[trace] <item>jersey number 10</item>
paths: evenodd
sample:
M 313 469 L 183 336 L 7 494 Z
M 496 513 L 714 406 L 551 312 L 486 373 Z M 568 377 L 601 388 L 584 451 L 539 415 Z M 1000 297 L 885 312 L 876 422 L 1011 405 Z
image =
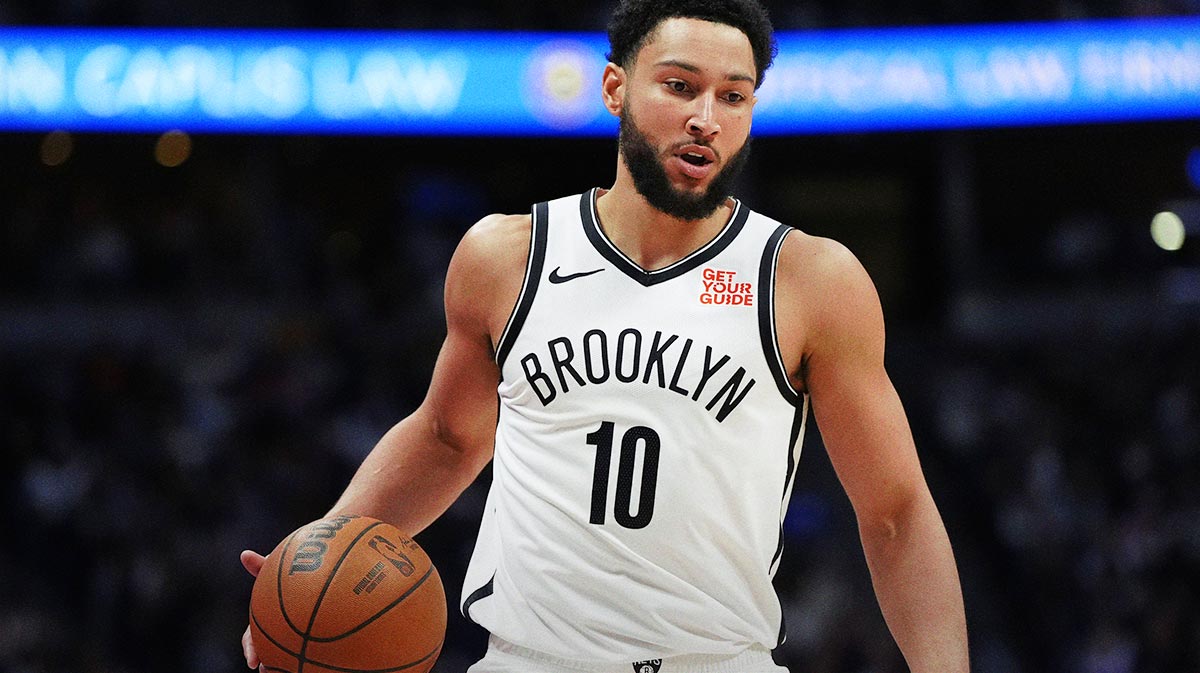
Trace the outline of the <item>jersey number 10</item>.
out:
M 614 518 L 619 525 L 631 529 L 641 529 L 648 525 L 653 515 L 661 441 L 659 435 L 653 429 L 643 426 L 633 426 L 622 436 L 615 496 Z M 591 504 L 590 523 L 600 525 L 605 524 L 608 507 L 607 502 L 615 426 L 612 421 L 603 421 L 599 429 L 586 435 L 587 444 L 596 447 L 596 455 Z M 639 443 L 643 445 L 644 451 L 639 502 L 636 515 L 632 512 L 632 495 L 636 457 Z

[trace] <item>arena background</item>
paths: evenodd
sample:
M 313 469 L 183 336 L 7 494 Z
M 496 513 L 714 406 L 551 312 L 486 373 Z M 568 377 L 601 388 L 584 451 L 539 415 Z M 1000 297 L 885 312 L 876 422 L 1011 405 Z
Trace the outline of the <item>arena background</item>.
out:
M 325 512 L 380 434 L 420 402 L 444 328 L 440 302 L 443 269 L 460 235 L 486 212 L 524 212 L 532 202 L 611 183 L 616 143 L 612 138 L 272 134 L 48 133 L 0 132 L 0 672 L 237 671 L 251 581 L 236 559 L 243 547 L 267 551 L 287 532 Z M 750 206 L 812 233 L 838 238 L 858 254 L 877 282 L 889 322 L 888 365 L 908 409 L 927 474 L 957 552 L 965 593 L 974 667 L 979 673 L 1183 673 L 1200 668 L 1200 127 L 1196 118 L 1154 122 L 771 136 L 756 140 L 750 168 L 736 191 Z M 874 602 L 851 511 L 814 430 L 807 438 L 787 525 L 787 547 L 777 582 L 790 631 L 777 659 L 799 673 L 884 673 L 906 670 Z M 467 2 L 431 6 L 370 0 L 270 3 L 62 0 L 6 0 L 0 4 L 0 37 L 8 26 L 167 26 L 602 31 L 609 6 L 589 3 Z M 1199 15 L 1197 0 L 1090 0 L 1002 3 L 768 2 L 779 30 Z M 418 537 L 437 563 L 455 603 L 486 490 L 486 473 L 441 520 Z M 482 652 L 485 635 L 453 612 L 438 673 L 459 673 Z M 1165 251 L 1151 238 L 1151 221 L 1162 211 L 1178 212 L 1189 235 L 1179 251 Z

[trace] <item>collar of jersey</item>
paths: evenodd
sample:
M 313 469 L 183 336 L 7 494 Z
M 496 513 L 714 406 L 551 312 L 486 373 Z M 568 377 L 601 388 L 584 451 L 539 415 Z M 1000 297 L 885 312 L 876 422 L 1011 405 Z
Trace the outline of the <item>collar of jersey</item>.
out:
M 703 246 L 670 265 L 651 271 L 645 270 L 623 253 L 608 237 L 601 228 L 595 205 L 599 188 L 594 188 L 581 196 L 580 203 L 581 221 L 586 234 L 595 249 L 619 270 L 644 286 L 651 286 L 680 276 L 711 260 L 721 252 L 735 239 L 747 220 L 749 212 L 737 199 L 730 197 L 734 205 L 732 214 L 725 226 L 716 236 Z

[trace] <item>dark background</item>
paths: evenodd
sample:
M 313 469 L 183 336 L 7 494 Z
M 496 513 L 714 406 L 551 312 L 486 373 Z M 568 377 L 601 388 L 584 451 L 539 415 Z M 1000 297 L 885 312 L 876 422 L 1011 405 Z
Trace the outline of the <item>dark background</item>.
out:
M 179 168 L 156 164 L 152 135 L 74 135 L 68 160 L 47 166 L 43 134 L 0 135 L 0 672 L 238 671 L 251 581 L 236 559 L 243 547 L 267 552 L 283 535 L 327 510 L 375 439 L 421 401 L 443 332 L 441 275 L 460 235 L 484 213 L 527 211 L 532 202 L 612 184 L 616 140 L 201 135 Z M 1200 122 L 1188 122 L 760 138 L 737 194 L 757 211 L 847 244 L 864 262 L 879 287 L 889 325 L 888 365 L 910 415 L 926 473 L 956 549 L 966 597 L 974 670 L 980 673 L 1186 673 L 1200 670 L 1200 253 L 1195 233 L 1177 254 L 1159 250 L 1148 235 L 1154 213 L 1200 200 L 1184 166 L 1200 145 Z M 802 673 L 884 673 L 906 670 L 874 602 L 852 515 L 814 429 L 808 434 L 787 526 L 787 548 L 777 581 L 790 632 L 776 659 Z M 433 7 L 381 1 L 259 3 L 71 0 L 4 0 L 0 24 L 469 28 L 601 30 L 610 7 L 585 3 L 465 2 Z M 908 2 L 768 3 L 778 29 L 1199 14 L 1197 0 L 1032 3 Z M 480 482 L 419 539 L 437 563 L 454 604 L 487 488 Z M 482 652 L 485 634 L 456 616 L 454 608 L 439 673 L 460 673 Z

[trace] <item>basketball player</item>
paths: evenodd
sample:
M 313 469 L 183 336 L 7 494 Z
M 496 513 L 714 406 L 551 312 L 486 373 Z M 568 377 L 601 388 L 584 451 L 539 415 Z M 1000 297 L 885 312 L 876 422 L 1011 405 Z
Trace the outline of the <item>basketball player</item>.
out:
M 963 673 L 968 667 L 964 608 L 950 543 L 921 471 L 904 411 L 884 367 L 884 327 L 877 293 L 863 268 L 843 246 L 780 225 L 726 194 L 745 157 L 756 93 L 775 51 L 769 21 L 756 0 L 623 0 L 609 24 L 612 52 L 602 80 L 602 101 L 622 123 L 614 185 L 536 205 L 531 214 L 486 217 L 465 235 L 450 264 L 444 289 L 448 332 L 423 406 L 384 435 L 330 513 L 361 513 L 418 533 L 444 511 L 492 460 L 493 482 L 462 594 L 461 611 L 491 633 L 487 654 L 470 673 L 656 672 L 777 673 L 770 653 L 784 638 L 780 605 L 771 583 L 782 552 L 782 528 L 810 403 L 832 462 L 853 504 L 880 607 L 912 672 Z M 263 557 L 244 551 L 243 564 L 255 574 Z M 246 661 L 258 665 L 252 642 L 245 637 Z

